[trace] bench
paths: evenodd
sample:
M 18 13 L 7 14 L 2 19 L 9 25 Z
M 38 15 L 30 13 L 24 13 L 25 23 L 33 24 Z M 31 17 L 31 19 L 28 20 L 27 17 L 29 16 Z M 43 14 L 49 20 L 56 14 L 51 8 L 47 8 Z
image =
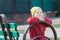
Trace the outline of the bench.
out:
M 18 40 L 19 36 L 19 34 L 17 30 L 17 25 L 14 23 L 7 23 L 9 24 L 4 23 L 0 23 L 0 40 Z

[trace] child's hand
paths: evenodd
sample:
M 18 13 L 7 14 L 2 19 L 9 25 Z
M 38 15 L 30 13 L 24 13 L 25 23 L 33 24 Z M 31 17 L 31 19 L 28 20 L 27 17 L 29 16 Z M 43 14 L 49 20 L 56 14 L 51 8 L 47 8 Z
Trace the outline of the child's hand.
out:
M 52 24 L 52 20 L 48 18 L 45 18 L 46 23 L 47 21 L 51 26 Z

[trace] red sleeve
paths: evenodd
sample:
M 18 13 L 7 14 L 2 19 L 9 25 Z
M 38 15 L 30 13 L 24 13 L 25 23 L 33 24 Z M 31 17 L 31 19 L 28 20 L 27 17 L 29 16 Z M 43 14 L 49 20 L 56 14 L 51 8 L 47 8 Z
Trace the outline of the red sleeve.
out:
M 36 17 L 31 18 L 33 17 L 31 17 L 27 19 L 28 24 L 31 24 L 38 21 L 39 19 Z
M 47 21 L 51 26 L 52 24 L 52 20 L 48 18 L 45 18 L 46 23 Z

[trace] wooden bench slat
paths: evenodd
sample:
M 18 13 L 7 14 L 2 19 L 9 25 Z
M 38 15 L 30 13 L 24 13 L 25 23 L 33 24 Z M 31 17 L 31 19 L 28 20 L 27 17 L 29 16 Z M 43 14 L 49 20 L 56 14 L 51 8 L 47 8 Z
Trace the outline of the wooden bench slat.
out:
M 11 29 L 12 28 L 17 28 L 17 25 L 14 23 L 9 23 Z M 6 24 L 4 24 L 4 28 L 6 28 Z M 0 23 L 0 29 L 2 27 Z
M 18 32 L 14 31 L 16 32 L 10 32 L 12 33 L 12 37 L 16 38 L 20 37 L 19 36 Z M 3 36 L 3 33 L 4 32 L 0 31 L 0 36 Z M 8 36 L 8 33 L 6 31 L 6 36 Z

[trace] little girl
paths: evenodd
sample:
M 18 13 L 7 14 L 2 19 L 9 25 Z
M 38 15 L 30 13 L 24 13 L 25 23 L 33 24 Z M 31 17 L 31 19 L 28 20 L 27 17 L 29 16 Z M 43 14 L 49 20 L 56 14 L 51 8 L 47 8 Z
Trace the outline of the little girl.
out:
M 30 11 L 32 16 L 33 17 L 29 17 L 27 20 L 27 21 L 29 25 L 33 24 L 33 23 L 38 21 L 39 20 L 45 21 L 49 23 L 51 26 L 52 24 L 52 20 L 46 17 L 45 16 L 41 8 L 39 7 L 32 7 Z M 47 25 L 43 24 L 37 24 L 33 26 L 32 26 L 29 31 L 30 36 L 30 40 L 31 39 L 36 36 L 45 36 L 45 33 Z M 48 40 L 43 38 L 37 38 L 39 39 L 34 39 L 37 40 Z

